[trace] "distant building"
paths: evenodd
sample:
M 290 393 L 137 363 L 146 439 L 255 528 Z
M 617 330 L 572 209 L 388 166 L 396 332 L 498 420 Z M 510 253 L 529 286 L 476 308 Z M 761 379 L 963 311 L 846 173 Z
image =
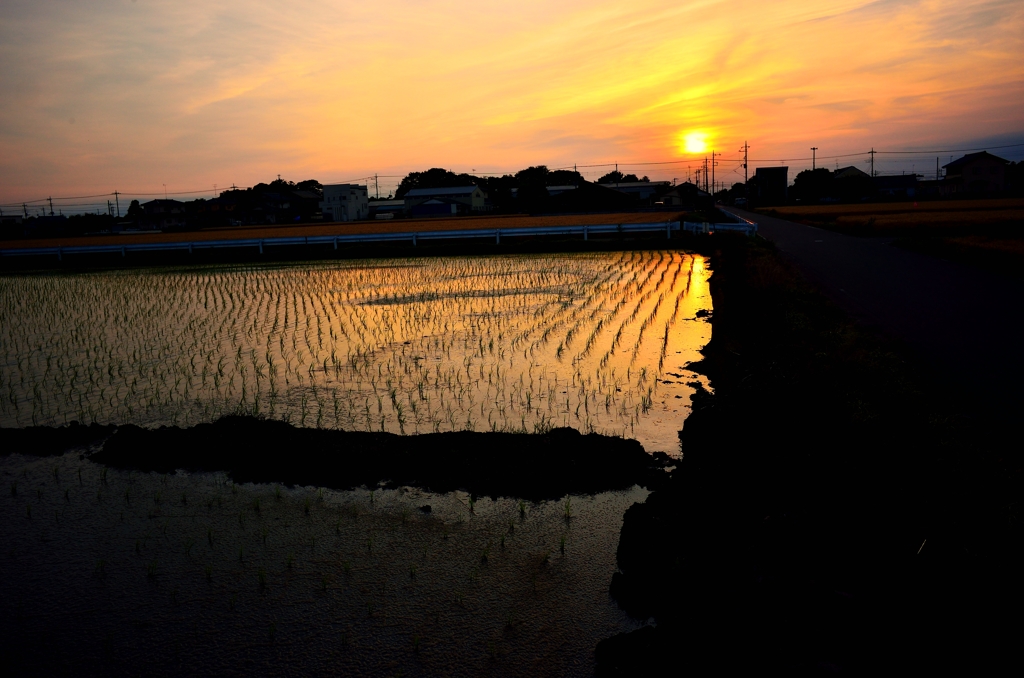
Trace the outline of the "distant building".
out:
M 172 199 L 157 199 L 142 204 L 141 206 L 145 214 L 145 221 L 150 228 L 162 230 L 168 230 L 186 227 L 187 223 L 186 206 L 184 202 Z
M 402 214 L 405 209 L 405 200 L 376 200 L 369 202 L 369 212 L 370 218 L 378 218 L 380 219 L 393 218 Z
M 339 222 L 354 221 L 367 218 L 369 214 L 368 190 L 366 185 L 346 184 L 323 185 L 323 199 L 319 204 L 324 220 Z
M 672 187 L 670 181 L 640 181 L 636 182 L 603 183 L 598 185 L 624 193 L 636 196 L 639 200 L 644 201 L 667 191 Z
M 663 195 L 657 204 L 667 207 L 702 207 L 710 205 L 712 201 L 712 196 L 694 184 L 689 182 L 685 182 L 672 188 Z
M 972 192 L 976 193 L 997 192 L 1005 190 L 1006 186 L 1006 169 L 1008 161 L 983 151 L 981 152 L 968 154 L 944 166 L 946 173 L 945 179 L 946 191 L 950 193 Z
M 870 178 L 869 174 L 854 166 L 849 166 L 844 168 L 840 168 L 835 171 L 832 178 L 836 180 L 859 179 L 865 179 Z
M 780 167 L 764 167 L 756 168 L 754 176 L 750 181 L 751 194 L 759 204 L 775 204 L 786 203 L 788 196 L 788 166 Z
M 409 210 L 410 214 L 415 217 L 456 216 L 460 214 L 465 214 L 468 210 L 465 204 L 455 200 L 446 198 L 433 198 L 413 205 Z
M 872 179 L 877 194 L 881 196 L 894 197 L 901 197 L 912 198 L 916 196 L 917 190 L 917 181 L 918 175 L 913 174 L 909 175 L 877 176 Z
M 546 189 L 549 197 L 557 196 L 568 191 L 576 190 L 578 187 L 575 185 L 561 185 L 559 186 L 547 186 Z M 511 191 L 512 198 L 518 198 L 519 188 L 512 188 Z
M 430 201 L 431 207 L 426 211 L 444 212 L 443 208 L 438 207 L 439 204 L 449 205 L 446 214 L 461 214 L 469 212 L 480 212 L 489 210 L 486 200 L 487 196 L 478 186 L 471 185 L 460 187 L 434 188 L 411 189 L 405 194 L 404 199 L 406 210 L 414 214 L 425 212 L 415 208 Z

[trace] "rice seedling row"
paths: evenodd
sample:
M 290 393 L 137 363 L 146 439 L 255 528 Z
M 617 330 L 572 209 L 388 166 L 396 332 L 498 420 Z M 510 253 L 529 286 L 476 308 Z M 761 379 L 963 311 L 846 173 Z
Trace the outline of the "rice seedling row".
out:
M 684 369 L 710 337 L 710 328 L 696 313 L 710 308 L 705 259 L 674 251 L 534 255 L 179 268 L 78 274 L 10 275 L 0 278 L 0 425 L 13 426 L 82 422 L 190 425 L 235 412 L 285 419 L 299 426 L 410 433 L 457 430 L 539 431 L 558 426 L 637 438 L 647 449 L 677 452 L 676 434 L 686 413 L 693 380 L 704 381 Z

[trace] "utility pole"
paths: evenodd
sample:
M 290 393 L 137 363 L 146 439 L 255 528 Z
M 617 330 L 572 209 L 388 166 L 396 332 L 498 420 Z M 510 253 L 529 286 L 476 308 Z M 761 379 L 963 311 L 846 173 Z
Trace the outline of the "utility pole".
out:
M 936 157 L 936 181 L 939 181 L 940 179 L 939 161 L 939 157 Z
M 49 203 L 50 210 L 49 214 L 51 217 L 54 216 L 52 201 L 52 197 L 48 197 L 47 199 Z
M 107 210 L 108 216 L 113 216 L 113 211 L 111 202 L 108 200 L 106 201 L 107 205 Z
M 744 153 L 744 159 L 743 163 L 744 173 L 744 182 L 746 186 L 748 179 L 748 157 L 749 145 L 745 140 L 744 147 L 740 148 Z
M 720 158 L 722 154 L 717 154 L 714 150 L 712 153 L 712 164 L 711 169 L 712 181 L 711 185 L 712 189 L 711 192 L 713 196 L 715 191 L 716 186 L 715 177 L 715 172 L 714 167 L 719 163 L 715 160 L 716 156 Z
M 869 153 L 870 155 L 870 164 L 871 176 L 874 177 L 875 175 L 874 162 L 874 158 L 876 151 L 872 148 Z
M 23 207 L 24 217 L 27 219 L 29 215 L 28 214 L 27 208 L 27 204 L 23 203 Z
M 379 192 L 378 175 L 375 173 L 374 177 L 375 181 L 375 185 L 376 199 L 379 200 Z
M 818 147 L 811 147 L 812 153 L 812 170 L 813 172 L 816 168 L 816 152 L 818 149 Z
M 115 202 L 117 213 L 117 218 L 120 218 L 119 203 L 119 193 L 120 192 L 116 191 L 114 192 L 115 198 Z

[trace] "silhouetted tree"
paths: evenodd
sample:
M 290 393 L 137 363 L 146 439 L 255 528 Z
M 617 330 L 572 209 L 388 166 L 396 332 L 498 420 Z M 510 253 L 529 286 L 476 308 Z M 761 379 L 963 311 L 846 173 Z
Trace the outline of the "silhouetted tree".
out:
M 645 176 L 639 179 L 636 174 L 623 174 L 616 170 L 608 173 L 598 179 L 598 183 L 606 184 L 611 183 L 649 182 L 649 178 Z
M 409 190 L 420 188 L 446 188 L 481 184 L 477 177 L 465 173 L 459 174 L 440 168 L 432 168 L 423 172 L 412 172 L 403 178 L 395 194 L 397 198 L 403 198 Z
M 144 217 L 144 212 L 138 200 L 132 200 L 126 213 L 126 218 L 130 220 L 138 222 Z
M 834 179 L 832 172 L 826 168 L 819 168 L 812 170 L 804 170 L 796 175 L 792 190 L 793 197 L 805 202 L 817 202 L 823 198 L 833 197 Z

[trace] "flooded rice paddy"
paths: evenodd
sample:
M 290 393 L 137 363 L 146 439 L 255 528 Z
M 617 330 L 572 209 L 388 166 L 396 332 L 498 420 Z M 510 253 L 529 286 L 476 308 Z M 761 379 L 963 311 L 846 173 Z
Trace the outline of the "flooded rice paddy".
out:
M 596 641 L 637 627 L 607 594 L 624 510 L 648 494 L 641 488 L 536 503 L 472 497 L 463 493 L 430 494 L 411 488 L 343 491 L 264 484 L 235 485 L 221 474 L 153 474 L 112 470 L 71 452 L 60 457 L 38 458 L 13 454 L 0 458 L 4 490 L 0 495 L 0 634 L 4 638 L 3 667 L 18 675 L 451 675 L 593 675 Z
M 679 455 L 677 434 L 689 410 L 690 384 L 705 379 L 685 369 L 710 338 L 708 275 L 703 257 L 672 251 L 646 251 L 201 267 L 0 276 L 0 426 L 61 425 L 69 421 L 187 426 L 235 412 L 284 419 L 300 426 L 405 433 L 469 430 L 536 431 L 559 426 L 638 439 L 647 450 Z

